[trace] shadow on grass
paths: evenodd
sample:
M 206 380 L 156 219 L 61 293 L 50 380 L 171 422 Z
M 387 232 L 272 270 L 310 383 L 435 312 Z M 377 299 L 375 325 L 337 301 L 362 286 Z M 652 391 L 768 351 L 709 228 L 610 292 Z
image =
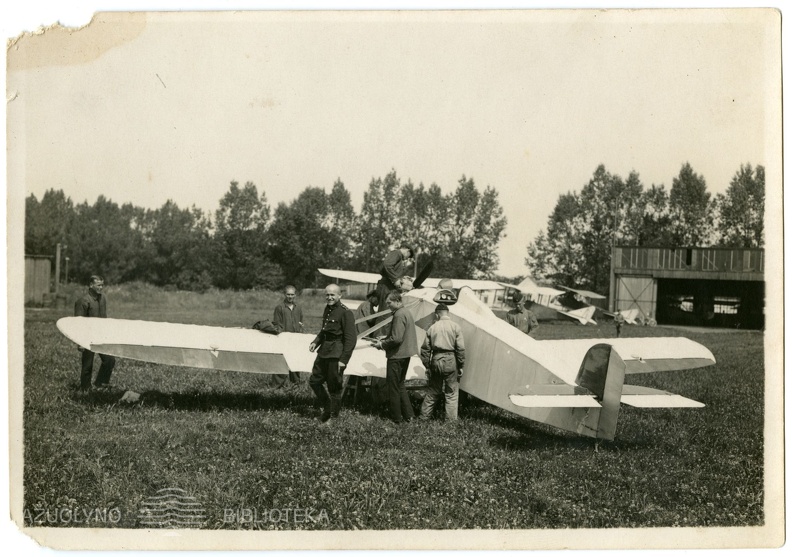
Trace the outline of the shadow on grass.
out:
M 642 437 L 641 441 L 616 437 L 613 441 L 602 440 L 578 435 L 574 433 L 548 426 L 494 407 L 477 400 L 460 415 L 465 419 L 482 421 L 506 431 L 490 436 L 487 444 L 502 449 L 516 451 L 546 449 L 594 450 L 608 452 L 644 448 L 655 444 L 651 437 Z
M 117 406 L 122 408 L 149 407 L 175 410 L 213 412 L 228 410 L 255 411 L 260 410 L 288 410 L 300 415 L 308 416 L 314 412 L 313 397 L 302 392 L 266 390 L 261 392 L 221 392 L 191 391 L 172 393 L 151 390 L 140 393 L 140 398 L 134 402 L 121 401 L 124 392 L 117 390 L 93 391 L 86 393 L 76 393 L 73 398 L 77 403 L 92 407 Z

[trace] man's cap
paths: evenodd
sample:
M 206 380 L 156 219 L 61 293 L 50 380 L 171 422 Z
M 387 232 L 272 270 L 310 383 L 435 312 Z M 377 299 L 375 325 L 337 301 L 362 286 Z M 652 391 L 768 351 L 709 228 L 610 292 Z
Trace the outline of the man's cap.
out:
M 512 298 L 515 304 L 521 301 L 524 297 L 522 293 L 518 291 L 513 294 Z
M 449 309 L 447 305 L 443 303 L 439 303 L 436 307 L 436 312 L 445 311 L 449 311 Z

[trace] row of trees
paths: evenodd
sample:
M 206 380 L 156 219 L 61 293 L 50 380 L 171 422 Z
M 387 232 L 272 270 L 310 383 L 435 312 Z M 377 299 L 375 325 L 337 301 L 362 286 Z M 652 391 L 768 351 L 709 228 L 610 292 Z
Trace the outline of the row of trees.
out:
M 402 182 L 394 170 L 382 178 L 371 179 L 359 215 L 353 208 L 349 192 L 339 179 L 328 192 L 318 187 L 307 187 L 290 203 L 279 203 L 274 211 L 253 183 L 232 182 L 212 216 L 195 207 L 181 208 L 170 200 L 156 210 L 118 204 L 101 195 L 92 206 L 85 202 L 76 205 L 61 190 L 47 190 L 40 201 L 32 194 L 26 200 L 25 250 L 29 254 L 54 254 L 56 244 L 66 245 L 72 280 L 85 281 L 93 273 L 100 273 L 111 283 L 138 280 L 181 289 L 202 290 L 212 287 L 237 289 L 278 288 L 289 282 L 301 287 L 313 285 L 317 267 L 358 269 L 378 272 L 383 256 L 391 247 L 406 243 L 434 257 L 436 274 L 467 277 L 488 276 L 498 263 L 496 252 L 506 224 L 496 190 L 488 186 L 480 192 L 473 180 L 462 176 L 453 192 L 444 195 L 438 186 Z
M 765 170 L 762 166 L 741 165 L 733 177 L 725 194 L 710 195 L 702 176 L 695 173 L 690 164 L 684 163 L 669 192 L 662 184 L 644 188 L 637 172 L 631 172 L 626 180 L 609 172 L 601 164 L 580 192 L 570 192 L 560 196 L 544 230 L 528 245 L 526 263 L 535 279 L 580 287 L 607 294 L 609 282 L 611 247 L 615 245 L 702 247 L 762 247 L 764 239 Z

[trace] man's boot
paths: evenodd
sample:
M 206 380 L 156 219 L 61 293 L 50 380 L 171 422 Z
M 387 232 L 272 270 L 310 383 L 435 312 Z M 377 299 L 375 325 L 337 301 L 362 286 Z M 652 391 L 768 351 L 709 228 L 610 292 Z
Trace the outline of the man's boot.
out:
M 320 420 L 323 424 L 330 420 L 332 413 L 332 398 L 328 400 L 325 400 L 323 406 L 323 410 L 320 416 Z
M 337 395 L 330 395 L 330 413 L 332 418 L 336 418 L 339 416 L 341 407 L 341 394 Z

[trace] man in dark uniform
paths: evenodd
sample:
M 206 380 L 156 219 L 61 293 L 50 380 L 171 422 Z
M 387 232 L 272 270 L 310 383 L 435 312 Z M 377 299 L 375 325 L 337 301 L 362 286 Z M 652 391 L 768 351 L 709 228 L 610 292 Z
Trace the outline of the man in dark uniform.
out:
M 74 316 L 107 318 L 106 297 L 102 294 L 104 283 L 102 277 L 94 275 L 89 278 L 88 292 L 75 302 Z M 94 352 L 81 347 L 77 349 L 82 353 L 80 389 L 84 391 L 91 389 L 94 358 Z M 115 358 L 109 355 L 99 354 L 101 365 L 94 384 L 96 388 L 108 387 L 111 374 L 115 364 Z
M 400 279 L 406 275 L 408 270 L 414 262 L 414 253 L 411 247 L 403 246 L 398 249 L 390 251 L 385 257 L 380 272 L 382 278 L 377 282 L 377 291 L 379 299 L 378 307 L 383 310 L 387 305 L 386 299 L 390 292 L 397 289 Z
M 326 306 L 323 315 L 322 329 L 309 347 L 310 352 L 317 352 L 309 383 L 323 409 L 320 419 L 325 422 L 339 415 L 341 403 L 343 371 L 349 361 L 357 341 L 354 315 L 351 310 L 340 302 L 341 296 L 340 288 L 335 284 L 330 284 L 325 288 Z M 323 384 L 327 382 L 327 390 Z
M 515 308 L 509 311 L 506 316 L 506 319 L 509 324 L 517 328 L 526 334 L 529 334 L 538 328 L 538 322 L 534 313 L 530 310 L 524 308 L 524 304 L 525 296 L 520 292 L 515 292 L 513 296 L 513 301 Z

